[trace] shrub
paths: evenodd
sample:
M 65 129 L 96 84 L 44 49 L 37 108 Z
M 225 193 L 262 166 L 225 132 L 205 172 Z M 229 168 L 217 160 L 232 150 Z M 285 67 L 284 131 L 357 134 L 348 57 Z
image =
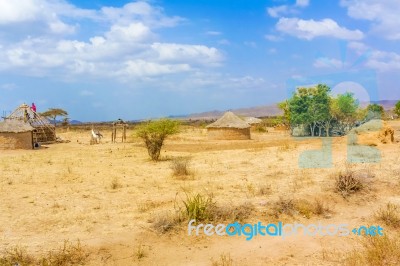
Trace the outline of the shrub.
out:
M 156 120 L 148 122 L 138 126 L 136 133 L 136 136 L 142 138 L 148 151 L 148 153 L 152 160 L 157 161 L 159 160 L 161 149 L 163 145 L 165 139 L 169 136 L 175 134 L 179 132 L 179 122 L 174 120 L 166 119 L 159 119 L 161 120 Z
M 182 220 L 181 221 L 181 217 L 178 212 L 174 215 L 168 212 L 164 212 L 154 217 L 152 223 L 152 228 L 159 233 L 165 233 L 175 228 Z
M 377 211 L 375 215 L 377 219 L 385 223 L 386 225 L 395 227 L 396 228 L 400 227 L 400 213 L 399 206 L 388 202 L 386 206 L 381 208 Z
M 400 265 L 400 242 L 399 238 L 394 237 L 390 238 L 386 236 L 373 237 L 375 236 L 369 236 L 365 237 L 362 241 L 362 249 L 352 252 L 347 256 L 346 261 L 346 265 Z
M 185 208 L 186 213 L 186 217 L 190 220 L 194 219 L 197 221 L 204 221 L 211 220 L 210 214 L 211 210 L 215 205 L 211 196 L 202 196 L 201 194 L 197 194 L 193 196 L 191 196 L 186 194 L 186 199 L 187 200 L 183 201 Z
M 361 178 L 355 175 L 355 172 L 347 169 L 343 172 L 339 172 L 338 176 L 336 179 L 335 186 L 335 190 L 339 193 L 340 193 L 345 197 L 351 194 L 361 190 L 364 188 L 364 184 L 361 179 Z
M 219 261 L 214 261 L 212 262 L 212 266 L 231 266 L 233 265 L 233 261 L 230 255 L 231 254 L 221 254 Z
M 173 171 L 173 175 L 178 177 L 187 176 L 191 174 L 190 167 L 189 168 L 190 163 L 190 159 L 188 158 L 180 157 L 172 159 L 171 168 Z

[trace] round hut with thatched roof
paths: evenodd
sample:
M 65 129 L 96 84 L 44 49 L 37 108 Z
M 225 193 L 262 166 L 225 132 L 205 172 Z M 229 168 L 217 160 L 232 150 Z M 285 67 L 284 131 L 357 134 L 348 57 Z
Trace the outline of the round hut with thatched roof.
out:
M 250 131 L 250 125 L 237 116 L 231 112 L 226 112 L 223 116 L 213 123 L 207 126 L 208 138 L 214 140 L 246 140 L 251 138 Z
M 7 120 L 0 123 L 0 149 L 4 150 L 23 149 L 33 149 L 33 134 L 34 128 L 29 124 L 19 120 Z

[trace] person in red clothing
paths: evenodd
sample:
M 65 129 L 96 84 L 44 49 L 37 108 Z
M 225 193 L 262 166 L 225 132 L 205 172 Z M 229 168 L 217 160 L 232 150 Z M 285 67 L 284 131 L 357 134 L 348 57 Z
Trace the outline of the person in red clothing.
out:
M 34 110 L 35 114 L 37 110 L 36 107 L 36 106 L 33 102 L 31 108 L 33 112 Z

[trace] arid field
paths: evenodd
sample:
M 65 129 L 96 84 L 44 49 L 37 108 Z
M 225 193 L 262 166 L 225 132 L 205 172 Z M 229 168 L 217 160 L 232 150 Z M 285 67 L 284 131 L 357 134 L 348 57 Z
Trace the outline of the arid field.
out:
M 128 143 L 111 143 L 111 130 L 102 132 L 105 137 L 100 144 L 90 145 L 90 131 L 58 128 L 58 136 L 71 142 L 47 145 L 37 150 L 0 151 L 0 239 L 1 263 L 7 265 L 15 256 L 35 263 L 42 258 L 52 257 L 53 264 L 60 265 L 78 264 L 89 265 L 344 265 L 399 265 L 400 210 L 395 208 L 400 201 L 400 121 L 392 121 L 388 124 L 395 129 L 395 142 L 383 144 L 376 137 L 376 132 L 359 137 L 360 143 L 377 148 L 381 153 L 381 160 L 376 163 L 347 163 L 347 136 L 332 138 L 332 168 L 299 168 L 299 157 L 303 151 L 320 149 L 321 138 L 295 140 L 287 132 L 270 129 L 266 133 L 252 132 L 252 140 L 230 141 L 208 141 L 206 128 L 184 126 L 180 133 L 167 139 L 162 151 L 162 161 L 151 162 L 141 139 L 134 137 L 134 128 L 128 128 Z M 244 223 L 299 222 L 306 224 L 348 224 L 350 228 L 362 226 L 379 225 L 384 228 L 386 237 L 342 236 L 290 236 L 285 239 L 279 237 L 257 236 L 247 242 L 244 236 L 188 236 L 188 219 L 185 215 L 185 201 L 197 195 L 210 202 L 208 218 L 212 224 L 240 221 Z M 338 191 L 336 182 L 339 176 L 351 173 L 361 182 L 354 190 L 347 193 Z M 174 174 L 172 167 L 181 156 L 188 162 L 186 175 Z

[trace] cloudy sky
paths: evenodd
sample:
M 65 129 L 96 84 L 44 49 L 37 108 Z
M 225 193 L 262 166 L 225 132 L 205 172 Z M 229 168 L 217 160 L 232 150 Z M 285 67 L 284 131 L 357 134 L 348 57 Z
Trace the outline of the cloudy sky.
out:
M 353 91 L 363 100 L 400 99 L 400 6 L 397 0 L 286 0 L 151 0 L 147 1 L 101 0 L 86 1 L 72 0 L 0 0 L 0 111 L 10 111 L 23 102 L 35 102 L 40 112 L 51 107 L 65 108 L 69 113 L 71 118 L 86 121 L 112 120 L 118 118 L 137 119 L 270 104 L 286 98 L 295 87 L 323 82 L 331 86 L 335 92 Z

